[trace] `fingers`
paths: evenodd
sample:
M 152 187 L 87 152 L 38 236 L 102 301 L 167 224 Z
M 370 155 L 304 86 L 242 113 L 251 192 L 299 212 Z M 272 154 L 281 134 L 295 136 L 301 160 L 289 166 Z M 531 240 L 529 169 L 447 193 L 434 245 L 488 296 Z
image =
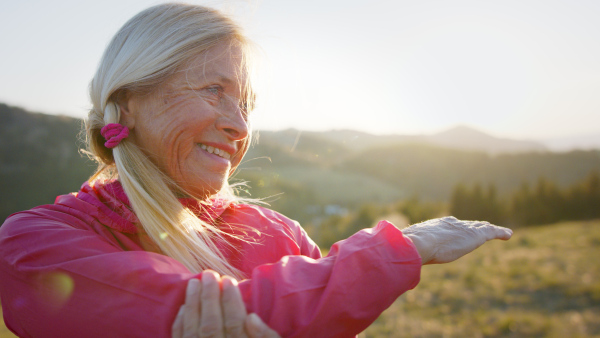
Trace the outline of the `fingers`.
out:
M 499 226 L 494 225 L 484 222 L 484 225 L 480 228 L 484 233 L 486 241 L 496 239 L 507 240 L 511 238 L 513 233 L 511 229 Z
M 198 304 L 200 303 L 201 311 L 200 323 L 198 333 L 202 337 L 223 337 L 223 328 L 222 314 L 220 302 L 220 277 L 216 272 L 208 270 L 202 273 L 201 299 Z
M 282 337 L 276 332 L 269 327 L 261 320 L 259 316 L 254 313 L 250 313 L 246 318 L 245 325 L 246 331 L 250 338 L 278 338 Z
M 174 323 L 172 327 L 172 337 L 175 338 L 179 338 L 183 337 L 183 318 L 184 306 L 182 306 L 178 312 L 175 319 Z
M 224 276 L 222 279 L 222 284 L 223 288 L 221 300 L 225 333 L 225 337 L 247 337 L 244 328 L 244 323 L 247 313 L 236 280 L 228 276 Z
M 482 233 L 486 241 L 497 239 L 506 240 L 510 239 L 513 233 L 511 229 L 499 226 L 494 225 L 484 221 L 460 221 L 453 217 L 446 217 L 442 219 L 449 224 L 448 219 L 452 219 L 456 222 L 452 222 L 452 224 L 461 226 L 462 227 L 474 228 Z
M 495 239 L 508 240 L 512 237 L 513 232 L 511 229 L 503 227 L 495 226 Z
M 185 301 L 175 318 L 172 328 L 172 336 L 177 338 L 186 337 L 235 337 L 248 338 L 246 325 L 248 321 L 245 305 L 235 279 L 226 276 L 222 278 L 215 272 L 207 270 L 202 273 L 202 280 L 192 279 L 187 284 Z M 257 335 L 254 337 L 278 337 L 277 333 L 266 326 L 257 316 L 250 327 Z M 222 282 L 222 292 L 220 286 Z
M 183 333 L 182 337 L 187 338 L 196 337 L 198 328 L 200 315 L 200 296 L 202 291 L 202 287 L 198 279 L 192 278 L 188 283 L 186 293 L 185 304 L 181 307 L 180 312 L 184 311 L 181 317 L 183 323 L 182 325 Z

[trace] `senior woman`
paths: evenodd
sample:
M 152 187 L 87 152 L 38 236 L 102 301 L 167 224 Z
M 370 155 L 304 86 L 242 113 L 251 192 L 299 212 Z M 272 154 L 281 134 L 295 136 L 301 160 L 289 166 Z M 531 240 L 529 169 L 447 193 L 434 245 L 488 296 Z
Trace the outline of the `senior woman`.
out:
M 348 337 L 361 332 L 402 293 L 418 285 L 421 264 L 450 262 L 471 251 L 489 239 L 509 239 L 512 231 L 482 222 L 463 222 L 450 217 L 421 223 L 400 231 L 385 220 L 334 245 L 323 259 L 318 248 L 298 224 L 273 211 L 239 201 L 227 181 L 249 147 L 250 131 L 248 120 L 254 101 L 251 73 L 251 45 L 235 23 L 215 10 L 193 5 L 163 4 L 144 10 L 124 25 L 109 44 L 90 86 L 92 105 L 86 125 L 89 151 L 99 163 L 99 170 L 75 193 L 57 197 L 55 203 L 12 215 L 0 229 L 0 291 L 6 325 L 19 336 L 231 336 Z M 271 331 L 259 318 L 278 333 Z

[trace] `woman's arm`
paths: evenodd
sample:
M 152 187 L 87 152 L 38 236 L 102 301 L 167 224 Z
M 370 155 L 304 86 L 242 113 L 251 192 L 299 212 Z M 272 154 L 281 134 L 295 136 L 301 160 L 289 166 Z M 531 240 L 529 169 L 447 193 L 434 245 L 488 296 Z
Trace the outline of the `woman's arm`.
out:
M 301 256 L 288 256 L 274 264 L 264 264 L 253 270 L 252 279 L 241 283 L 248 308 L 258 312 L 265 321 L 284 336 L 311 337 L 352 336 L 364 330 L 402 293 L 414 287 L 418 282 L 421 263 L 440 263 L 452 261 L 470 252 L 490 239 L 509 239 L 512 233 L 510 229 L 494 226 L 486 222 L 460 221 L 452 217 L 447 217 L 416 224 L 401 231 L 386 221 L 380 222 L 375 228 L 363 230 L 345 240 L 335 244 L 327 257 L 316 260 Z
M 421 260 L 412 242 L 390 223 L 383 221 L 371 229 L 365 229 L 347 239 L 334 244 L 327 256 L 320 259 L 314 259 L 304 256 L 287 256 L 275 263 L 260 265 L 253 270 L 251 279 L 240 282 L 240 288 L 249 311 L 255 312 L 271 327 L 285 337 L 351 337 L 361 332 L 367 327 L 404 292 L 415 287 L 419 281 Z
M 23 337 L 66 336 L 170 336 L 173 322 L 180 307 L 184 302 L 187 280 L 197 276 L 191 273 L 180 263 L 163 255 L 142 251 L 126 251 L 106 239 L 112 232 L 101 233 L 102 224 L 93 224 L 95 231 L 88 230 L 90 225 L 79 219 L 51 209 L 40 208 L 14 215 L 0 228 L 0 292 L 6 324 L 14 332 Z M 420 268 L 420 259 L 412 244 L 403 237 L 400 232 L 388 223 L 373 229 L 365 230 L 334 246 L 327 257 L 318 260 L 302 256 L 287 256 L 273 264 L 265 264 L 254 269 L 251 280 L 241 281 L 239 287 L 248 310 L 257 314 L 283 336 L 300 335 L 309 332 L 316 332 L 315 337 L 341 332 L 353 334 L 362 330 L 401 293 L 417 284 Z
M 90 226 L 79 219 L 54 210 L 36 208 L 10 217 L 0 229 L 0 294 L 6 326 L 21 337 L 107 337 L 111 336 L 168 337 L 177 311 L 184 300 L 187 281 L 196 276 L 175 260 L 165 256 L 143 251 L 124 251 L 94 231 L 84 230 Z
M 42 209 L 20 213 L 10 218 L 0 230 L 0 290 L 6 325 L 20 337 L 49 337 L 66 336 L 105 337 L 110 336 L 137 337 L 182 337 L 278 337 L 258 317 L 248 316 L 234 280 L 225 278 L 222 293 L 219 284 L 220 278 L 213 271 L 194 276 L 177 262 L 167 257 L 142 251 L 122 251 L 91 231 L 78 229 L 64 223 L 64 216 Z M 174 323 L 174 313 L 183 302 L 184 295 L 186 302 Z M 207 287 L 197 289 L 201 282 Z

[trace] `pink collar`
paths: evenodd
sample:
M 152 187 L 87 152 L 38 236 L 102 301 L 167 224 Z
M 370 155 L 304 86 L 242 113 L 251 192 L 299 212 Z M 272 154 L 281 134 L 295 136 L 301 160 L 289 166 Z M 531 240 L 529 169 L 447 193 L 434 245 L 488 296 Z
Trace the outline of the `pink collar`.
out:
M 126 233 L 137 233 L 141 231 L 136 224 L 140 223 L 132 208 L 131 208 L 129 200 L 120 182 L 116 180 L 104 181 L 99 180 L 92 183 L 85 182 L 78 193 L 76 197 L 99 208 L 100 213 L 104 215 L 102 223 L 118 231 Z M 232 206 L 232 202 L 221 198 L 212 199 L 205 203 L 199 203 L 196 199 L 190 198 L 183 198 L 179 200 L 183 205 L 191 210 L 204 221 L 211 223 L 219 219 L 223 212 Z

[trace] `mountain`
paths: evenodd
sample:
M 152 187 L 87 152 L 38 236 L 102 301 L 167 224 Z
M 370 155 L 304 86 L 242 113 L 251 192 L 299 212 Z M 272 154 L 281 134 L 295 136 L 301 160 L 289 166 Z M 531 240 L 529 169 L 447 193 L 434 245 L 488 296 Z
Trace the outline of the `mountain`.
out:
M 466 150 L 484 151 L 490 154 L 509 153 L 539 152 L 544 151 L 548 151 L 546 147 L 540 143 L 532 141 L 516 140 L 494 137 L 472 128 L 464 126 L 458 126 L 427 137 L 426 136 L 424 142 L 448 148 Z
M 433 135 L 417 135 L 413 136 L 393 135 L 378 136 L 366 133 L 348 130 L 338 130 L 323 132 L 310 132 L 291 129 L 280 131 L 261 131 L 259 141 L 248 153 L 240 171 L 236 177 L 250 182 L 252 197 L 262 198 L 272 196 L 277 196 L 272 203 L 273 208 L 303 222 L 307 219 L 307 210 L 319 210 L 320 206 L 335 205 L 352 208 L 366 202 L 384 204 L 414 196 L 429 200 L 446 201 L 455 185 L 460 182 L 468 185 L 477 183 L 496 185 L 499 194 L 511 194 L 524 183 L 534 184 L 540 177 L 544 177 L 564 187 L 582 179 L 592 170 L 600 170 L 600 151 L 574 151 L 563 153 L 552 153 L 536 142 L 508 140 L 493 137 L 470 128 L 458 127 Z
M 413 196 L 429 200 L 446 201 L 456 183 L 496 184 L 499 194 L 511 193 L 523 183 L 533 183 L 542 176 L 563 187 L 583 179 L 591 170 L 600 170 L 600 151 L 594 150 L 553 153 L 534 143 L 496 138 L 469 128 L 458 127 L 437 134 L 429 135 L 377 135 L 347 130 L 312 132 L 291 129 L 280 131 L 261 131 L 233 179 L 249 182 L 251 197 L 265 200 L 271 203 L 272 208 L 304 223 L 310 222 L 326 213 L 326 207 L 355 208 L 365 203 L 384 205 Z M 32 113 L 19 108 L 0 104 L 0 213 L 0 221 L 13 212 L 52 202 L 57 195 L 75 191 L 94 171 L 94 164 L 78 152 L 84 145 L 78 136 L 82 121 L 73 118 Z
M 588 133 L 590 134 L 585 134 L 565 137 L 555 138 L 544 140 L 543 142 L 547 147 L 553 151 L 569 151 L 577 149 L 600 149 L 600 133 Z
M 290 145 L 302 138 L 311 137 L 316 137 L 329 140 L 357 151 L 375 147 L 403 144 L 427 144 L 452 149 L 484 152 L 489 154 L 539 152 L 548 151 L 547 147 L 541 143 L 533 141 L 498 138 L 466 126 L 458 126 L 430 135 L 374 135 L 362 132 L 349 130 L 334 130 L 323 132 L 309 132 L 292 129 L 276 132 L 260 132 L 268 134 L 270 138 L 278 138 L 282 143 Z

